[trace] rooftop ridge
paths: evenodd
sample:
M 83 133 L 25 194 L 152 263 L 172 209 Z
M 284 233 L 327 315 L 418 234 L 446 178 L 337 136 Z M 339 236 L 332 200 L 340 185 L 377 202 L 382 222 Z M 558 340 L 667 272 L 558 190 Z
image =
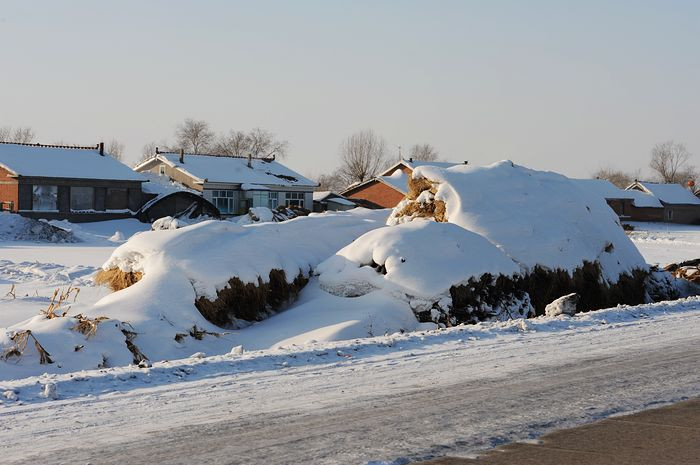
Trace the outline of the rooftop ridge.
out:
M 63 145 L 53 144 L 29 143 L 16 142 L 8 141 L 0 141 L 0 144 L 7 145 L 15 145 L 32 147 L 53 148 L 69 149 L 92 150 L 99 150 L 99 144 L 92 146 Z
M 203 153 L 191 153 L 185 152 L 184 155 L 189 156 L 205 156 L 225 158 L 248 159 L 248 155 L 227 155 L 223 154 Z M 175 151 L 162 151 L 158 150 L 157 155 L 179 155 L 179 152 Z M 274 161 L 275 157 L 261 157 L 251 156 L 251 159 L 257 160 L 270 161 Z

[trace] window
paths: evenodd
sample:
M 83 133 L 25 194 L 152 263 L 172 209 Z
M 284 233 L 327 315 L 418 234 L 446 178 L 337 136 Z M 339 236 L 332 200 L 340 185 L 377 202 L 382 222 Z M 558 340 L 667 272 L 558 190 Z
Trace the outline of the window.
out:
M 94 188 L 90 187 L 70 187 L 70 206 L 71 210 L 75 211 L 94 210 Z
M 58 210 L 57 203 L 58 196 L 57 195 L 57 186 L 45 185 L 34 185 L 32 189 L 32 209 L 39 211 L 54 211 Z
M 128 208 L 128 193 L 127 189 L 123 188 L 107 188 L 106 193 L 105 206 L 107 210 L 123 210 Z
M 304 209 L 304 192 L 287 192 L 285 194 L 286 206 L 296 206 Z
M 262 191 L 252 191 L 253 207 L 266 207 L 272 209 L 277 208 L 278 204 L 278 195 L 276 192 Z
M 212 202 L 219 210 L 221 214 L 235 214 L 235 195 L 233 190 L 212 190 Z
M 673 210 L 671 209 L 670 208 L 667 212 L 667 217 L 668 221 L 672 221 L 673 219 Z
M 163 165 L 159 165 L 159 174 L 161 175 L 165 175 L 165 166 Z

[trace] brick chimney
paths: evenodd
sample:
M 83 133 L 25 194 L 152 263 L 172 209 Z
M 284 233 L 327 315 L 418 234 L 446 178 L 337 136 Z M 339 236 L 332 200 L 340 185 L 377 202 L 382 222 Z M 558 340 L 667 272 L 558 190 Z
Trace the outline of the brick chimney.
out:
M 101 156 L 104 156 L 104 142 L 99 142 L 98 145 L 98 151 Z
M 184 149 L 180 148 L 179 151 L 179 162 L 180 164 L 184 164 L 185 163 L 184 158 Z

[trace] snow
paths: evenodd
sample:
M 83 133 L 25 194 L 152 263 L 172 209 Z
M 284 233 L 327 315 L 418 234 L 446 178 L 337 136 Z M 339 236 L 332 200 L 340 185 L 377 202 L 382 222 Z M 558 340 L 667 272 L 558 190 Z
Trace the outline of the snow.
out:
M 430 300 L 440 296 L 449 297 L 448 291 L 451 286 L 465 283 L 470 278 L 489 273 L 493 275 L 512 275 L 519 272 L 519 267 L 498 248 L 481 236 L 450 223 L 437 223 L 425 220 L 418 221 L 376 229 L 365 234 L 318 266 L 319 279 L 323 288 L 336 295 L 347 296 L 363 295 L 374 289 L 385 289 L 392 294 L 409 298 L 418 296 Z M 383 267 L 385 274 L 377 271 L 377 266 Z
M 22 176 L 32 176 L 54 178 L 72 178 L 110 180 L 123 180 L 142 181 L 145 179 L 140 174 L 108 155 L 100 156 L 96 149 L 77 149 L 42 147 L 13 144 L 0 144 L 0 166 Z
M 38 365 L 36 353 L 31 351 L 10 369 L 0 370 L 0 379 L 47 371 L 56 373 L 95 367 L 106 362 L 109 366 L 126 365 L 132 361 L 132 355 L 125 346 L 123 331 L 135 332 L 137 336 L 133 342 L 151 361 L 187 357 L 195 347 L 207 353 L 226 353 L 244 340 L 240 333 L 223 330 L 206 321 L 193 304 L 201 296 L 214 300 L 217 291 L 226 287 L 229 279 L 235 276 L 245 283 L 258 283 L 259 278 L 266 282 L 271 269 L 283 269 L 290 282 L 300 273 L 308 276 L 312 268 L 341 247 L 367 231 L 383 225 L 389 212 L 356 209 L 351 212 L 317 214 L 298 218 L 281 223 L 263 223 L 244 227 L 227 221 L 207 221 L 179 229 L 141 232 L 116 249 L 104 264 L 105 268 L 118 267 L 123 270 L 143 272 L 145 277 L 131 287 L 105 296 L 93 304 L 83 301 L 84 305 L 71 309 L 65 318 L 48 319 L 38 316 L 8 326 L 4 332 L 0 331 L 0 347 L 10 347 L 13 332 L 29 329 L 57 362 L 51 365 Z M 395 317 L 369 304 L 370 315 L 354 317 L 345 312 L 336 313 L 332 325 L 343 325 L 350 329 L 323 329 L 323 319 L 309 320 L 306 332 L 327 333 L 329 338 L 367 335 L 364 328 L 352 330 L 365 324 L 367 318 L 377 320 L 376 327 L 378 332 L 418 327 L 409 307 L 401 307 L 402 316 Z M 74 316 L 79 313 L 90 318 L 107 317 L 99 325 L 96 335 L 88 338 L 72 329 L 78 323 Z M 202 341 L 187 336 L 195 329 L 206 331 L 207 335 Z M 266 331 L 275 334 L 275 320 L 270 318 Z M 296 333 L 286 330 L 281 333 L 286 338 L 294 337 Z M 413 319 L 400 327 L 398 321 L 406 321 L 406 314 Z M 184 334 L 185 340 L 176 341 L 176 334 Z M 73 351 L 78 344 L 85 346 L 79 351 Z M 300 321 L 307 317 L 297 314 Z M 389 326 L 380 325 L 384 319 Z M 308 292 L 313 295 L 313 285 Z M 299 305 L 305 301 L 302 295 Z
M 634 190 L 634 186 L 638 185 L 661 201 L 668 204 L 683 204 L 700 205 L 700 198 L 696 197 L 691 191 L 678 184 L 670 184 L 646 182 L 639 182 L 627 188 L 629 190 Z
M 648 193 L 632 189 L 626 191 L 633 200 L 633 204 L 637 207 L 642 208 L 663 208 L 663 206 L 659 200 L 659 199 Z
M 631 199 L 636 207 L 643 207 L 662 208 L 663 206 L 656 197 L 648 193 L 632 189 L 633 190 L 620 189 L 607 180 L 599 179 L 571 179 L 579 188 L 593 192 L 605 199 Z
M 188 188 L 182 184 L 171 180 L 169 177 L 146 171 L 141 173 L 141 174 L 147 182 L 142 183 L 142 190 L 146 193 L 157 194 L 159 198 L 176 192 L 185 191 L 200 195 L 201 195 L 201 192 Z
M 628 222 L 636 229 L 628 233 L 631 240 L 644 256 L 648 263 L 663 266 L 672 263 L 676 263 L 700 257 L 700 225 L 691 225 L 660 223 Z
M 438 184 L 435 199 L 445 201 L 448 221 L 483 236 L 502 250 L 526 271 L 538 265 L 551 269 L 561 269 L 571 272 L 585 261 L 600 262 L 604 278 L 611 282 L 616 282 L 620 274 L 646 268 L 645 260 L 627 237 L 620 226 L 618 218 L 602 197 L 559 174 L 532 170 L 505 160 L 485 167 L 459 165 L 445 169 L 428 166 L 418 167 L 413 174 L 414 178 L 425 178 Z M 389 219 L 389 225 L 412 220 L 398 215 L 406 201 L 402 201 Z
M 329 191 L 317 191 L 313 193 L 313 198 L 314 202 L 320 202 L 324 201 L 331 202 L 343 205 L 352 206 L 356 206 L 356 203 L 351 201 L 344 197 L 339 194 Z
M 571 293 L 563 296 L 553 301 L 545 307 L 545 316 L 553 316 L 564 315 L 573 316 L 577 311 L 577 304 L 579 300 L 579 296 L 575 293 Z
M 397 190 L 402 193 L 407 193 L 408 178 L 409 176 L 404 172 L 400 170 L 396 170 L 395 172 L 388 176 L 380 176 L 379 179 L 383 182 L 389 185 Z
M 6 212 L 0 212 L 0 241 L 27 241 L 53 243 L 62 242 L 79 242 L 78 238 L 68 230 L 53 226 L 46 222 L 34 219 L 26 218 L 14 213 Z
M 242 158 L 206 155 L 199 155 L 185 154 L 184 163 L 179 163 L 179 154 L 161 153 L 156 158 L 184 172 L 200 182 L 214 182 L 272 186 L 286 186 L 315 187 L 317 183 L 304 177 L 276 161 L 264 161 L 256 158 L 251 161 L 252 168 L 248 168 L 248 158 Z M 141 166 L 150 161 L 146 160 Z

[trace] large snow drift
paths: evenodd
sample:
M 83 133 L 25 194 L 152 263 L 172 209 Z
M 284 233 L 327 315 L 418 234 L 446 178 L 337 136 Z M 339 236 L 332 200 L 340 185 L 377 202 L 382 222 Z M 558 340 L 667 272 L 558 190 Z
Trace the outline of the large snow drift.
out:
M 602 198 L 559 174 L 532 170 L 505 160 L 485 167 L 458 165 L 446 169 L 429 166 L 418 167 L 413 173 L 411 181 L 426 180 L 430 186 L 413 200 L 405 199 L 394 209 L 388 224 L 398 224 L 413 220 L 415 215 L 406 215 L 408 205 L 444 202 L 446 220 L 482 236 L 502 250 L 527 272 L 537 266 L 553 270 L 573 271 L 582 266 L 584 261 L 599 263 L 604 278 L 610 282 L 617 281 L 621 273 L 629 273 L 637 269 L 648 269 L 644 259 L 622 230 L 617 216 Z
M 128 364 L 146 359 L 151 361 L 184 358 L 198 351 L 221 354 L 241 343 L 242 338 L 207 321 L 194 305 L 200 297 L 216 299 L 218 293 L 226 288 L 232 276 L 245 283 L 258 284 L 265 281 L 273 269 L 280 270 L 291 280 L 301 273 L 308 277 L 317 264 L 367 231 L 384 225 L 388 212 L 356 209 L 348 212 L 328 213 L 297 218 L 281 223 L 267 223 L 243 226 L 226 221 L 208 221 L 179 229 L 141 232 L 117 248 L 103 267 L 143 274 L 142 278 L 131 286 L 102 298 L 91 308 L 82 310 L 82 319 L 69 310 L 65 317 L 59 316 L 68 308 L 69 302 L 59 308 L 56 317 L 49 319 L 42 314 L 0 331 L 0 347 L 7 359 L 0 364 L 13 367 L 11 377 L 18 377 L 45 372 L 58 372 Z M 411 309 L 393 309 L 386 305 L 382 311 L 388 322 L 404 322 Z M 32 337 L 36 339 L 54 363 L 40 364 L 41 358 L 35 348 Z M 316 321 L 307 321 L 302 332 L 314 331 L 320 327 Z M 29 344 L 19 344 L 22 354 L 18 358 L 12 350 L 28 336 Z M 393 330 L 411 329 L 418 324 L 416 320 Z M 338 315 L 329 324 L 347 325 Z M 292 338 L 298 334 L 286 332 L 284 338 Z M 305 318 L 305 311 L 297 314 L 299 319 Z M 358 320 L 368 316 L 360 312 Z M 402 317 L 394 317 L 400 310 Z

